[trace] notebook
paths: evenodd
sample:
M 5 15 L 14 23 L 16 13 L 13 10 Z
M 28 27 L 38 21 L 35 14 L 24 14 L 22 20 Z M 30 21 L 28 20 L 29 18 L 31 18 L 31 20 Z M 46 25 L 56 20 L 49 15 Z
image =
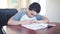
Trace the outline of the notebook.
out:
M 42 24 L 32 23 L 34 24 L 25 25 L 21 25 L 29 29 L 36 30 L 40 29 L 44 29 L 44 28 L 48 27 L 48 24 Z
M 34 30 L 44 29 L 48 27 L 49 26 L 57 26 L 54 24 L 46 24 L 40 23 L 42 24 L 32 23 L 34 24 L 24 25 L 23 24 L 21 25 L 29 29 Z

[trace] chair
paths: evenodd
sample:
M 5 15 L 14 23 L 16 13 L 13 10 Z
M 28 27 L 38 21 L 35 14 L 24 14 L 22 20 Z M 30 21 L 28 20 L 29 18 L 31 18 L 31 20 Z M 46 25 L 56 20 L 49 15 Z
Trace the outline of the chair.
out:
M 6 23 L 8 22 L 9 18 L 10 18 L 18 12 L 16 9 L 0 9 L 0 28 L 1 30 L 3 26 L 8 25 Z

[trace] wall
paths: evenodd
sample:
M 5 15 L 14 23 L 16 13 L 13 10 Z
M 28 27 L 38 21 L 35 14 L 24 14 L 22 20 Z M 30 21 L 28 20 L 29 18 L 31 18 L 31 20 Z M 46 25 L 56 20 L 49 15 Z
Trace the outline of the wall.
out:
M 0 8 L 7 8 L 8 7 L 7 4 L 7 0 L 0 0 Z
M 46 4 L 47 2 L 46 7 L 46 15 L 50 20 L 52 22 L 60 22 L 60 0 L 46 0 Z

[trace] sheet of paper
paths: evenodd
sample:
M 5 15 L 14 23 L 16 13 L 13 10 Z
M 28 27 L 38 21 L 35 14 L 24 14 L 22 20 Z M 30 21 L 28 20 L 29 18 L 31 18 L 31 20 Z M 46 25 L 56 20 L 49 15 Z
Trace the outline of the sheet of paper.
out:
M 21 25 L 29 29 L 36 30 L 45 28 L 49 25 L 47 24 L 42 24 L 32 23 L 34 24 L 25 25 Z

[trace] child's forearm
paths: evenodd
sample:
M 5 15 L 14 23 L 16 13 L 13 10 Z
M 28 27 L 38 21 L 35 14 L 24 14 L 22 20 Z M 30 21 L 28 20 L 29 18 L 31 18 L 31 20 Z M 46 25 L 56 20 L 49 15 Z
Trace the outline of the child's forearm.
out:
M 8 25 L 20 25 L 23 24 L 19 21 L 17 21 L 12 18 L 8 21 Z
M 27 24 L 31 24 L 33 22 L 28 20 L 22 21 L 17 21 L 11 18 L 8 22 L 8 25 L 16 25 Z
M 36 23 L 48 23 L 50 21 L 48 20 L 40 20 L 36 21 Z

